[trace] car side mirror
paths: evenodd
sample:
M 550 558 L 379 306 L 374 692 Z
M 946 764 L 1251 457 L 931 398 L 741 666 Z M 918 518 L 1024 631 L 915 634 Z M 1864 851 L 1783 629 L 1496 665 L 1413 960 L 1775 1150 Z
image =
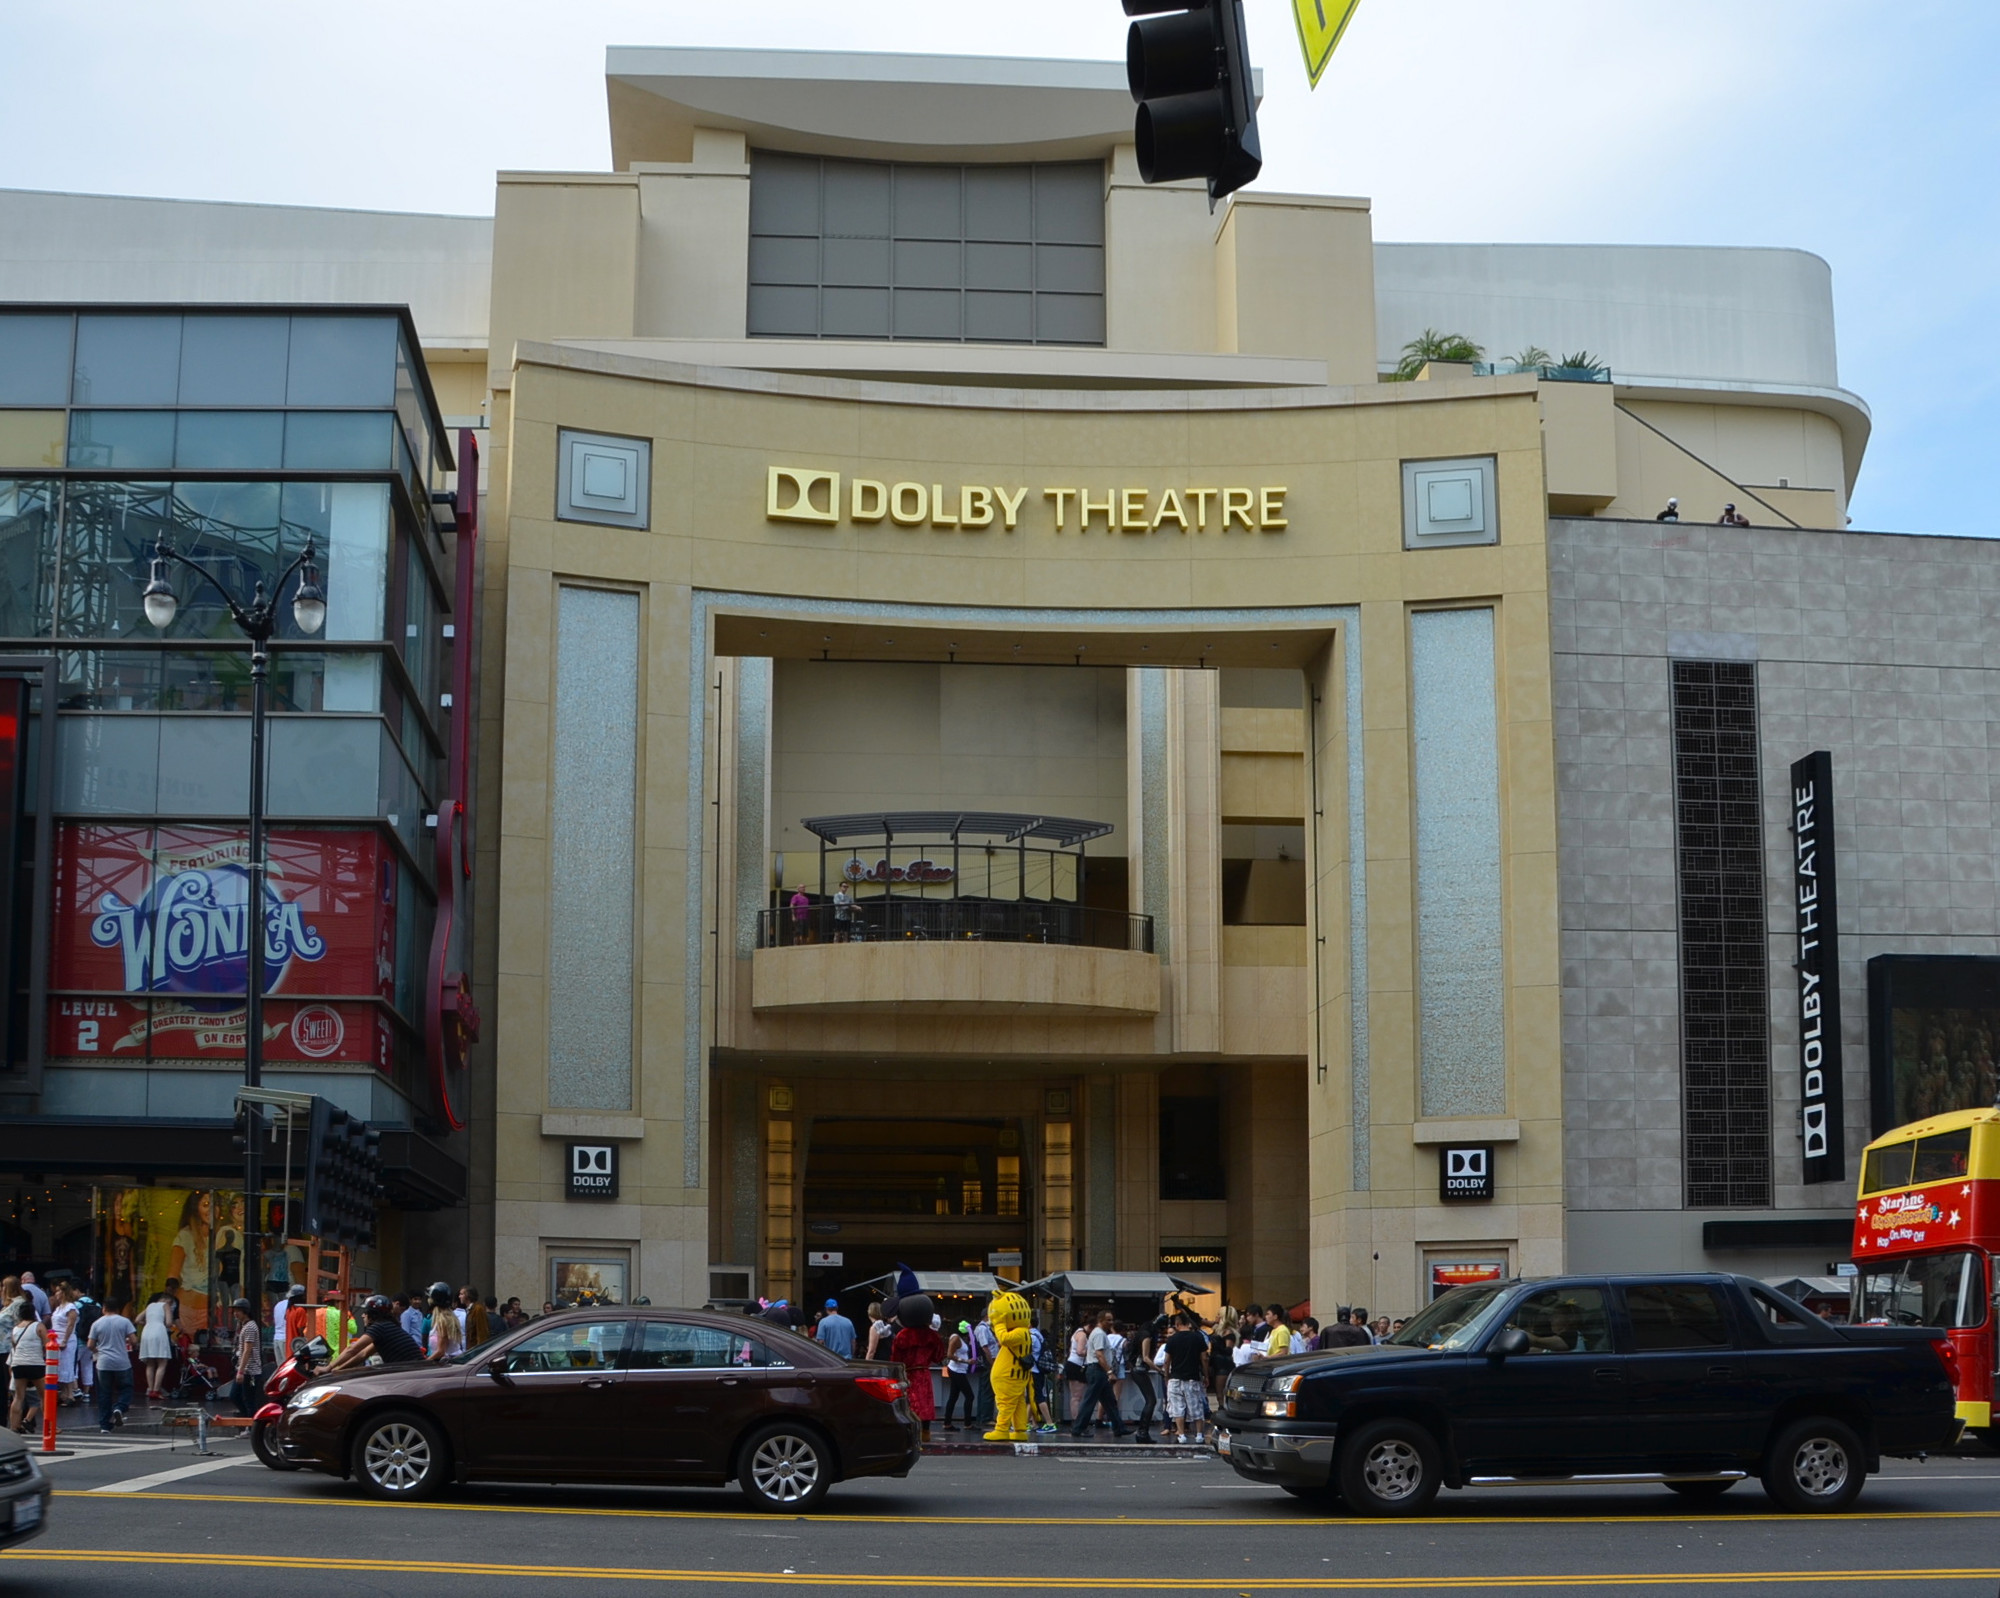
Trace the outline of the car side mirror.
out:
M 507 1368 L 508 1360 L 505 1355 L 492 1361 L 485 1367 L 485 1374 L 495 1382 L 505 1385 L 511 1385 L 511 1378 Z
M 1532 1347 L 1527 1333 L 1517 1327 L 1509 1326 L 1501 1330 L 1488 1345 L 1488 1354 L 1491 1359 L 1500 1360 L 1528 1353 Z

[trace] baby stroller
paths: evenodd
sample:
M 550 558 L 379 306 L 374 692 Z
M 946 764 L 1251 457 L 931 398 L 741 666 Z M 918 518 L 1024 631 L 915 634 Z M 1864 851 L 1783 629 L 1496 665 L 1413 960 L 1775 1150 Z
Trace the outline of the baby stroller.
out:
M 204 1406 L 217 1397 L 219 1387 L 224 1379 L 211 1370 L 203 1353 L 191 1351 L 183 1362 L 181 1378 L 170 1394 L 171 1401 L 178 1404 L 192 1404 Z

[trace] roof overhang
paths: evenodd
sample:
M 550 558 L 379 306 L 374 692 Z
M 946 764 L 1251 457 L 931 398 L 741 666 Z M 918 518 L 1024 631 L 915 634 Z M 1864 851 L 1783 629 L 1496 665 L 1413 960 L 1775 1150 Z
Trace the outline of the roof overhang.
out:
M 1859 395 L 1838 388 L 1718 379 L 1670 377 L 1613 372 L 1613 386 L 1618 397 L 1679 403 L 1695 403 L 1804 411 L 1825 416 L 1835 423 L 1841 434 L 1846 497 L 1851 499 L 1872 430 L 1871 410 Z
M 862 159 L 989 162 L 1100 159 L 1133 137 L 1134 110 L 1122 62 L 773 50 L 613 47 L 607 50 L 606 71 L 614 170 L 625 170 L 638 163 L 687 161 L 694 127 L 742 132 L 754 148 Z

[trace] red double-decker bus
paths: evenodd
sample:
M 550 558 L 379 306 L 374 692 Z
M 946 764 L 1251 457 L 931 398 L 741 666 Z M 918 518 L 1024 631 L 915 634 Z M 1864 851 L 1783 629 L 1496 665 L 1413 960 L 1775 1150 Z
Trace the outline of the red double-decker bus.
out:
M 1994 1412 L 1996 1369 L 2000 1369 L 2000 1340 L 1995 1334 L 2000 1301 L 2000 1107 L 1949 1113 L 1897 1128 L 1869 1144 L 1864 1155 L 1854 1238 L 1855 1280 L 1851 1310 L 1855 1321 L 1948 1328 L 1958 1416 L 1990 1446 L 2000 1447 Z

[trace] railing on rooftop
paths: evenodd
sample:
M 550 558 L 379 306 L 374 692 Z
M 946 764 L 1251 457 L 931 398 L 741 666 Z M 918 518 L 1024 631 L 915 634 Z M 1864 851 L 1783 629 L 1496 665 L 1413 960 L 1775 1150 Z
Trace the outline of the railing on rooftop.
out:
M 1535 375 L 1546 381 L 1608 383 L 1613 381 L 1611 370 L 1603 365 L 1584 366 L 1578 365 L 1546 364 L 1527 366 L 1506 360 L 1495 362 L 1472 362 L 1475 375 Z
M 757 948 L 766 949 L 846 942 L 982 942 L 1031 943 L 1115 949 L 1148 954 L 1153 953 L 1153 917 L 1062 901 L 949 898 L 924 899 L 883 896 L 860 899 L 845 908 L 827 901 L 762 910 L 758 919 Z

